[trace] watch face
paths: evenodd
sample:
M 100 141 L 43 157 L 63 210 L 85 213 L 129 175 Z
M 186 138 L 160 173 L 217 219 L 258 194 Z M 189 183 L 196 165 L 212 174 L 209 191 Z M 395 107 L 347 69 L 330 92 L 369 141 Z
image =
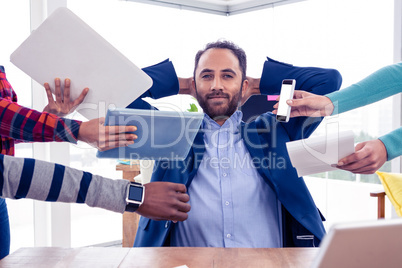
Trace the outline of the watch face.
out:
M 128 198 L 131 202 L 132 201 L 142 202 L 143 192 L 144 188 L 142 186 L 130 185 L 129 191 L 128 194 Z

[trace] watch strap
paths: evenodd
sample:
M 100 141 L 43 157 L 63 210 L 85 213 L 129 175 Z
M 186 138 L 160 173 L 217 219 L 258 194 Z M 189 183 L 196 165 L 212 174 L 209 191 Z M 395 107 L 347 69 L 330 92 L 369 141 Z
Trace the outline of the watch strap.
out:
M 128 212 L 134 212 L 139 208 L 139 204 L 129 203 L 126 205 L 125 211 Z

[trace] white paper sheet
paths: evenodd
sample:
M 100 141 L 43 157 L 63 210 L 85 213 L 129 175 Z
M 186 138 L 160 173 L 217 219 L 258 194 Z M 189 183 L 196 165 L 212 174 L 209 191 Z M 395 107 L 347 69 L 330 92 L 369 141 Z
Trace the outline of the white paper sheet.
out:
M 10 56 L 10 61 L 40 84 L 48 83 L 54 86 L 54 79 L 59 78 L 64 82 L 65 78 L 71 78 L 71 99 L 77 98 L 86 86 L 90 89 L 84 101 L 76 110 L 84 116 L 89 119 L 105 116 L 109 107 L 124 108 L 151 87 L 152 81 L 150 77 L 135 65 L 76 15 L 68 9 L 62 7 L 53 12 Z
M 328 133 L 328 135 L 311 137 L 310 138 L 286 143 L 289 156 L 292 164 L 296 169 L 299 177 L 312 174 L 334 170 L 338 169 L 330 165 L 336 165 L 340 159 L 354 153 L 354 139 L 352 131 L 343 131 L 345 132 Z

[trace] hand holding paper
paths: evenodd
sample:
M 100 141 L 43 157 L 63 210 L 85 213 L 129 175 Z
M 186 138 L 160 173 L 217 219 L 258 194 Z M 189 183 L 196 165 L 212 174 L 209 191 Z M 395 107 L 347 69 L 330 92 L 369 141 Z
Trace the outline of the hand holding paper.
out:
M 388 155 L 385 146 L 380 139 L 375 139 L 369 141 L 363 142 L 356 145 L 354 153 L 342 159 L 338 162 L 337 168 L 349 171 L 353 173 L 362 174 L 372 174 L 376 172 L 387 160 Z
M 330 133 L 323 136 L 309 137 L 311 138 L 286 143 L 290 159 L 293 165 L 296 169 L 299 177 L 312 174 L 329 171 L 338 169 L 335 167 L 339 160 L 353 153 L 354 153 L 354 140 L 352 131 Z

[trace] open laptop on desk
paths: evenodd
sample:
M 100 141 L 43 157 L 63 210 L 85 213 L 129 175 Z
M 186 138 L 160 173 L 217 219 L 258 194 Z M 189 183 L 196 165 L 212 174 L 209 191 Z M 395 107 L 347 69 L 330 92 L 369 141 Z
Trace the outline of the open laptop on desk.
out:
M 381 220 L 362 222 L 338 224 L 333 226 L 323 240 L 320 246 L 320 250 L 313 264 L 312 268 L 325 267 L 325 268 L 340 267 L 344 268 L 351 267 L 385 267 L 389 268 L 394 267 L 402 267 L 402 219 L 394 219 L 390 220 Z

